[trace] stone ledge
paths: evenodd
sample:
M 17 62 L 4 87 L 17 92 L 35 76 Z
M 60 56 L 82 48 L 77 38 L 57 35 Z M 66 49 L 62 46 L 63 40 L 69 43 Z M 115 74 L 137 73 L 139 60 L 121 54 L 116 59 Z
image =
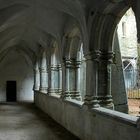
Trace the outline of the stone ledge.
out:
M 63 100 L 62 98 L 58 98 L 43 94 L 38 92 L 39 93 L 34 94 L 35 96 L 35 105 L 45 112 L 57 122 L 60 124 L 72 133 L 78 137 L 82 140 L 131 140 L 136 139 L 134 140 L 139 140 L 140 136 L 140 131 L 139 127 L 140 121 L 138 117 L 131 116 L 126 114 L 111 110 L 101 107 L 100 108 L 92 109 L 85 108 L 81 103 L 73 100 Z
M 132 126 L 138 127 L 139 124 L 140 126 L 140 123 L 137 123 L 137 122 L 139 119 L 139 117 L 132 116 L 127 114 L 112 110 L 101 107 L 99 108 L 95 108 L 91 110 L 94 112 L 95 114 L 95 112 L 107 117 L 111 117 L 109 118 L 120 122 L 122 122 Z
M 90 110 L 88 109 L 89 111 L 93 113 L 94 116 L 95 114 L 96 113 L 106 117 L 110 117 L 109 118 L 114 120 L 117 121 L 133 126 L 140 128 L 140 117 L 131 116 L 131 115 L 123 113 L 109 109 L 101 107 L 97 108 L 94 108 Z M 80 107 L 78 108 L 83 108 L 84 110 L 83 105 L 84 103 L 80 101 L 67 99 L 63 100 L 57 96 L 51 96 L 49 95 L 38 91 L 38 93 L 43 94 L 46 96 L 47 96 L 51 99 L 54 98 L 62 101 L 63 102 L 76 106 Z

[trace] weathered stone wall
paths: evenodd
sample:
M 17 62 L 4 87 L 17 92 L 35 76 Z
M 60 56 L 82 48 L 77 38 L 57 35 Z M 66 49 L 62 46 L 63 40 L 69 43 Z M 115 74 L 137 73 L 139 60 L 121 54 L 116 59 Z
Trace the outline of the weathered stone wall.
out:
M 50 96 L 47 95 L 42 93 L 36 92 L 35 95 L 35 103 L 37 107 L 38 107 L 45 112 L 56 121 L 82 140 L 135 140 L 139 140 L 140 134 L 140 132 L 138 118 L 136 117 L 125 114 L 100 107 L 101 108 L 86 110 L 88 109 L 84 108 L 80 102 L 75 102 L 66 100 L 64 101 L 58 98 Z
M 1 61 L 0 70 L 0 101 L 6 101 L 6 81 L 10 81 L 13 80 L 17 82 L 17 101 L 29 100 L 33 100 L 33 93 L 32 89 L 33 85 L 33 74 L 32 65 L 30 64 L 30 60 L 28 63 L 25 59 L 21 54 L 13 50 L 14 51 L 10 51 L 6 57 Z
M 122 57 L 126 56 L 124 57 L 137 57 L 137 34 L 136 21 L 135 16 L 132 10 L 133 9 L 129 9 L 119 22 L 117 31 L 119 40 L 120 48 L 122 56 Z M 124 26 L 124 30 L 123 28 Z

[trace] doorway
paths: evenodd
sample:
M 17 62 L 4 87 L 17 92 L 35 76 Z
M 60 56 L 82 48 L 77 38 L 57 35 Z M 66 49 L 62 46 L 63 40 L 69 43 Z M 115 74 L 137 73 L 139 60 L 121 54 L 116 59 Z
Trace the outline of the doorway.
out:
M 16 95 L 17 95 L 16 85 L 16 81 L 7 81 L 6 84 L 6 96 L 7 102 L 16 102 L 17 98 L 16 100 L 17 97 Z

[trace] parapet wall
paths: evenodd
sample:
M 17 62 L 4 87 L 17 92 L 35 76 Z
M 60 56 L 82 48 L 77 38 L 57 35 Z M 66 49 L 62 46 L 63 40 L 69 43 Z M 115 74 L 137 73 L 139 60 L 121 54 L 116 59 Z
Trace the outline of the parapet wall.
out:
M 46 113 L 51 117 L 57 122 L 67 129 L 82 140 L 139 140 L 140 138 L 140 123 L 139 118 L 115 111 L 107 109 L 101 107 L 96 109 L 89 109 L 85 108 L 81 102 L 73 101 L 63 100 L 59 98 L 50 96 L 39 92 L 34 93 L 34 99 L 36 106 Z

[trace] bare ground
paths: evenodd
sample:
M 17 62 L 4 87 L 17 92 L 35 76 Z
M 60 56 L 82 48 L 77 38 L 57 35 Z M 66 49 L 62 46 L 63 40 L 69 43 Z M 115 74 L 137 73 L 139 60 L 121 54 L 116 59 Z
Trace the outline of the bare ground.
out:
M 140 116 L 140 99 L 128 99 L 129 113 L 130 114 L 137 116 Z

